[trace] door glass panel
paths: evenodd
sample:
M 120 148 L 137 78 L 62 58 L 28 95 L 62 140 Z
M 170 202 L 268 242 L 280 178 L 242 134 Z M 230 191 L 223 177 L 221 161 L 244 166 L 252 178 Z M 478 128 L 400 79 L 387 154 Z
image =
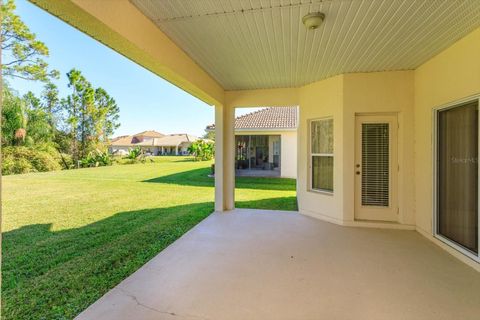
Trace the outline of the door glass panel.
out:
M 362 123 L 362 159 L 361 202 L 363 206 L 374 206 L 389 207 L 389 123 Z
M 438 179 L 437 198 L 438 216 L 437 223 L 438 233 L 459 244 L 468 250 L 478 253 L 478 101 L 438 112 L 438 142 L 437 157 Z

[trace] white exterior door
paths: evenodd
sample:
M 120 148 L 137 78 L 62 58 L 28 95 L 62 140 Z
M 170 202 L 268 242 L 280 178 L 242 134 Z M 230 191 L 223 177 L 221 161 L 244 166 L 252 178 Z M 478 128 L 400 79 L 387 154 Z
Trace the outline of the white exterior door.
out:
M 355 219 L 361 220 L 398 221 L 398 197 L 397 192 L 398 188 L 397 184 L 398 178 L 398 159 L 397 140 L 398 122 L 396 114 L 389 114 L 385 115 L 356 115 L 355 175 Z

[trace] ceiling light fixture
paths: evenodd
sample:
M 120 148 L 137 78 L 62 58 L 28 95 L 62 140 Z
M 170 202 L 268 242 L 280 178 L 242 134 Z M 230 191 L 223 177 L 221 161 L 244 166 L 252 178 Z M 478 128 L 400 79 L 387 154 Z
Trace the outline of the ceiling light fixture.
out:
M 316 12 L 314 13 L 310 13 L 306 15 L 302 18 L 302 21 L 306 28 L 312 30 L 317 29 L 323 22 L 325 18 L 325 14 L 321 12 Z

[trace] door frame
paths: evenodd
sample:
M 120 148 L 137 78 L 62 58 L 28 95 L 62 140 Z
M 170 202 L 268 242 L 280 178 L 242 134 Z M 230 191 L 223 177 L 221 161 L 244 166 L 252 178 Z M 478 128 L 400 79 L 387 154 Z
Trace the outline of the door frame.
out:
M 432 222 L 432 233 L 435 238 L 458 251 L 475 261 L 480 263 L 480 232 L 477 240 L 478 242 L 479 251 L 477 255 L 473 252 L 465 248 L 459 244 L 451 240 L 439 233 L 438 222 L 438 203 L 437 199 L 438 193 L 438 165 L 437 161 L 438 143 L 438 118 L 439 112 L 461 106 L 463 104 L 477 100 L 479 108 L 478 117 L 479 125 L 478 140 L 479 146 L 477 158 L 480 156 L 480 94 L 476 94 L 435 107 L 432 110 L 432 159 L 433 170 L 432 191 L 432 213 L 433 217 Z M 477 199 L 479 199 L 479 204 L 477 210 L 477 214 L 478 218 L 477 225 L 480 229 L 480 166 L 479 164 L 477 173 L 479 186 L 478 189 Z
M 359 220 L 393 222 L 399 222 L 399 167 L 399 116 L 398 112 L 388 112 L 384 113 L 378 112 L 370 113 L 355 113 L 355 132 L 354 137 L 355 141 L 354 162 L 354 219 Z M 380 210 L 386 211 L 385 207 L 376 208 L 369 205 L 367 210 L 373 214 L 371 214 L 359 211 L 359 208 L 362 208 L 361 201 L 361 178 L 358 178 L 356 172 L 358 169 L 356 166 L 362 151 L 361 138 L 361 127 L 358 120 L 362 118 L 371 119 L 372 123 L 383 121 L 391 124 L 389 139 L 389 155 L 392 160 L 389 164 L 390 177 L 389 182 L 389 213 L 381 213 L 380 219 L 373 216 L 378 215 Z

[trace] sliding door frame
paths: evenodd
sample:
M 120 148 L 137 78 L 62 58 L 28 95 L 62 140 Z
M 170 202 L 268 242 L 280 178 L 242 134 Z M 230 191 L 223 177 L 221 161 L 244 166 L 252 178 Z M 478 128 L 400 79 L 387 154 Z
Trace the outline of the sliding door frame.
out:
M 480 262 L 480 186 L 478 186 L 477 195 L 478 202 L 477 211 L 477 228 L 479 228 L 477 239 L 479 249 L 477 254 L 469 250 L 439 233 L 438 216 L 438 187 L 438 142 L 439 128 L 438 121 L 440 112 L 458 107 L 471 102 L 477 101 L 479 110 L 477 115 L 478 119 L 478 145 L 479 143 L 477 158 L 477 162 L 480 154 L 480 94 L 469 96 L 469 97 L 451 102 L 438 107 L 434 108 L 432 113 L 433 125 L 433 153 L 432 157 L 433 163 L 433 215 L 432 224 L 433 236 L 437 239 L 450 246 L 462 253 L 466 256 L 477 262 Z M 480 165 L 478 165 L 477 172 L 477 183 L 480 184 Z

